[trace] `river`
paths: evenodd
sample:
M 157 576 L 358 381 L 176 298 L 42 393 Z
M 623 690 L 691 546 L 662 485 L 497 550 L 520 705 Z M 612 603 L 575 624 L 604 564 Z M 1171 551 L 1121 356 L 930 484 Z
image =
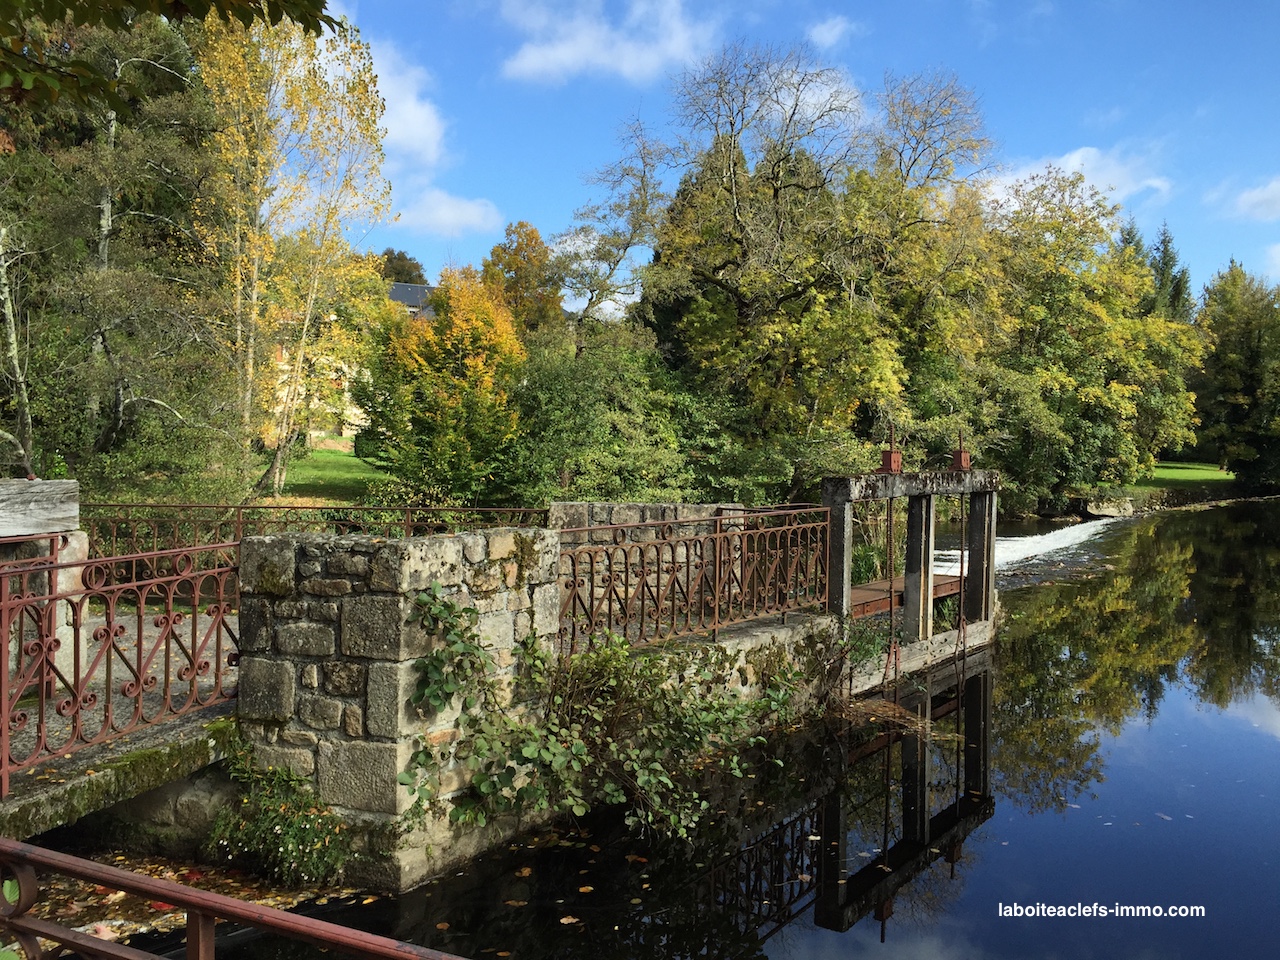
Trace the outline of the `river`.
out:
M 780 739 L 757 759 L 755 779 L 716 786 L 712 797 L 723 815 L 695 847 L 635 840 L 610 817 L 527 838 L 401 898 L 329 913 L 328 918 L 476 958 L 837 958 L 1193 958 L 1271 953 L 1280 887 L 1280 504 L 1263 502 L 1170 513 L 1047 534 L 1067 551 L 1010 560 L 1002 570 L 1005 622 L 993 653 L 912 680 L 902 697 L 930 703 L 936 719 L 925 727 L 878 719 L 866 725 L 831 720 Z M 1009 916 L 1021 912 L 1181 909 L 1199 916 Z M 223 958 L 303 955 L 259 941 Z M 912 803 L 927 806 L 929 837 L 913 843 Z

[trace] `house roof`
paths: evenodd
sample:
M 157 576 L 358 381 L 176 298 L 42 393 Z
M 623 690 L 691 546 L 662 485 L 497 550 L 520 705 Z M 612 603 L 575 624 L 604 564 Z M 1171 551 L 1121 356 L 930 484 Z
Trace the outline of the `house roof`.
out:
M 427 303 L 435 287 L 425 284 L 414 284 L 398 282 L 394 282 L 390 284 L 389 296 L 392 300 L 403 304 L 412 311 L 431 311 Z

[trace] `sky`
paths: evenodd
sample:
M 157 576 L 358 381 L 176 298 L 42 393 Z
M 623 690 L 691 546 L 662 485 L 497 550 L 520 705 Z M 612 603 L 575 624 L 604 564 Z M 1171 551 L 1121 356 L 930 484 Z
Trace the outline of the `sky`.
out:
M 528 221 L 548 239 L 570 227 L 576 209 L 604 197 L 590 175 L 620 157 L 623 125 L 638 118 L 661 135 L 668 126 L 672 80 L 734 42 L 786 48 L 806 43 L 819 62 L 842 70 L 871 111 L 886 74 L 951 73 L 975 95 L 995 149 L 992 159 L 1001 177 L 1026 176 L 1051 165 L 1082 173 L 1132 216 L 1149 243 L 1166 222 L 1197 292 L 1234 258 L 1250 271 L 1280 283 L 1280 70 L 1276 69 L 1280 3 L 1268 0 L 963 0 L 329 0 L 329 10 L 351 19 L 371 46 L 386 107 L 386 164 L 397 219 L 355 239 L 360 249 L 400 248 L 420 260 L 430 282 L 444 266 L 478 265 L 514 221 Z

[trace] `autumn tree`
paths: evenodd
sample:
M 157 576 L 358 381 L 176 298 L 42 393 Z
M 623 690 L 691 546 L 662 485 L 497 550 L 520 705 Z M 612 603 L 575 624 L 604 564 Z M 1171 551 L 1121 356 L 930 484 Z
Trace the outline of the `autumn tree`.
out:
M 512 385 L 525 357 L 511 312 L 474 268 L 445 269 L 430 301 L 431 311 L 412 317 L 402 310 L 378 331 L 366 375 L 356 385 L 352 393 L 370 420 L 357 438 L 358 451 L 396 476 L 415 499 L 436 503 L 472 503 L 494 501 L 493 479 L 517 430 L 517 412 L 511 401 Z
M 561 268 L 551 250 L 543 241 L 538 229 L 525 221 L 507 225 L 503 242 L 494 246 L 482 263 L 482 278 L 494 289 L 500 292 L 523 333 L 565 325 L 565 317 L 561 287 Z
M 258 487 L 278 494 L 283 486 L 288 452 L 297 436 L 297 414 L 305 398 L 303 374 L 318 324 L 327 316 L 320 311 L 324 291 L 352 261 L 346 235 L 353 227 L 379 220 L 389 208 L 389 186 L 381 175 L 383 102 L 378 93 L 369 48 L 345 20 L 323 41 L 295 25 L 283 24 L 271 30 L 230 25 L 210 19 L 200 60 L 202 74 L 218 105 L 220 125 L 213 142 L 219 162 L 221 204 L 206 228 L 228 270 L 231 345 L 239 370 L 242 426 L 250 430 L 264 393 L 258 371 L 266 332 L 286 357 L 280 389 L 272 389 L 276 371 L 268 369 L 266 389 L 271 415 L 266 439 L 274 452 Z M 278 289 L 292 291 L 292 306 L 273 315 L 279 322 L 267 328 L 266 291 L 276 283 L 274 253 L 276 237 L 293 233 L 305 255 L 293 259 Z

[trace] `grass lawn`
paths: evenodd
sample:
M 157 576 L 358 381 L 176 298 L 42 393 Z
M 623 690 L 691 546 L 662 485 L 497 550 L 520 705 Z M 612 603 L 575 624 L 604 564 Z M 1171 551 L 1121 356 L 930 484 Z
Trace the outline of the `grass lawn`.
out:
M 363 497 L 368 481 L 385 476 L 385 474 L 356 457 L 349 451 L 330 449 L 315 449 L 304 459 L 289 463 L 283 494 L 285 500 L 302 498 L 331 501 L 336 504 L 354 504 Z
M 1235 479 L 1233 472 L 1220 470 L 1216 464 L 1202 463 L 1161 462 L 1156 465 L 1153 478 L 1139 480 L 1135 486 L 1142 488 L 1177 489 L 1199 489 L 1211 484 L 1228 483 Z

